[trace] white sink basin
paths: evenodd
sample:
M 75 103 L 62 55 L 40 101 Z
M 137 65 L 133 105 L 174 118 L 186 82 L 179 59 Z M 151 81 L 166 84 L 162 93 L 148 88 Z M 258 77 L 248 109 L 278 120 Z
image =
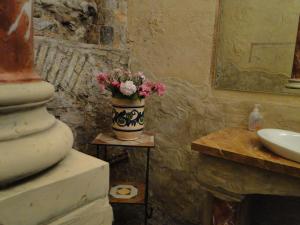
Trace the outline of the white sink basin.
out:
M 285 158 L 295 161 L 300 162 L 300 133 L 289 131 L 277 129 L 262 129 L 257 132 L 258 135 L 264 146 L 275 153 Z

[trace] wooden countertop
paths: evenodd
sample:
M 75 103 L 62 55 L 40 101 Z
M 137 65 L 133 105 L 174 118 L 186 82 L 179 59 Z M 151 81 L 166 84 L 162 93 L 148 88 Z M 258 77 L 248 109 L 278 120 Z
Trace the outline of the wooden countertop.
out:
M 201 153 L 204 154 L 244 164 L 287 175 L 298 177 L 300 178 L 300 164 L 283 158 L 271 152 L 262 146 L 255 132 L 251 132 L 247 130 L 239 128 L 226 128 L 226 129 L 212 133 L 193 142 L 192 145 L 192 149 Z

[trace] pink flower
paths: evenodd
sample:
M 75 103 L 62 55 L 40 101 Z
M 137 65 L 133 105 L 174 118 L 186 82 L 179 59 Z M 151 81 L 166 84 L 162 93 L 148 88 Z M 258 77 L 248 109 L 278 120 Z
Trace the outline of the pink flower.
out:
M 154 90 L 157 92 L 158 96 L 163 96 L 165 94 L 166 90 L 166 86 L 164 84 L 160 83 L 156 83 L 154 87 Z
M 150 96 L 150 93 L 145 91 L 140 91 L 139 94 L 140 96 L 145 98 Z
M 112 81 L 111 83 L 112 87 L 116 88 L 120 88 L 120 82 L 116 81 Z
M 152 84 L 149 82 L 145 82 L 147 83 L 142 84 L 139 89 L 139 95 L 142 97 L 147 97 L 151 95 L 153 85 L 152 87 Z
M 102 84 L 108 81 L 108 76 L 110 76 L 106 73 L 103 72 L 97 75 L 97 80 L 99 84 L 102 83 Z
M 143 84 L 152 90 L 154 90 L 155 86 L 155 84 L 153 82 L 147 81 Z

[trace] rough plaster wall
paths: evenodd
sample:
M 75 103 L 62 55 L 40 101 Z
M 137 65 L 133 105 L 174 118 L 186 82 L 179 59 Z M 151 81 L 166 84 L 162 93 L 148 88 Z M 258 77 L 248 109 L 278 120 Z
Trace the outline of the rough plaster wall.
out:
M 222 127 L 230 127 L 235 126 L 246 127 L 249 113 L 255 103 L 262 103 L 266 127 L 274 127 L 300 131 L 300 103 L 299 98 L 293 97 L 212 90 L 210 83 L 211 79 L 210 70 L 213 42 L 216 1 L 195 0 L 179 1 L 166 0 L 142 1 L 129 0 L 128 24 L 129 28 L 129 40 L 131 52 L 131 68 L 135 70 L 143 70 L 149 74 L 153 74 L 168 85 L 169 93 L 161 99 L 152 99 L 147 104 L 147 115 L 148 127 L 158 133 L 158 151 L 152 155 L 152 186 L 153 198 L 159 208 L 180 224 L 201 224 L 202 212 L 206 209 L 205 194 L 201 189 L 222 190 L 233 191 L 239 193 L 251 193 L 280 194 L 297 193 L 299 188 L 299 181 L 248 167 L 241 167 L 237 164 L 200 156 L 191 152 L 189 143 L 195 138 Z M 180 88 L 184 86 L 189 88 Z
M 175 5 L 173 0 L 138 0 L 128 0 L 128 41 L 131 53 L 130 58 L 132 70 L 144 70 L 150 77 L 165 82 L 168 87 L 168 93 L 162 98 L 153 97 L 147 102 L 146 113 L 146 128 L 157 133 L 157 147 L 151 158 L 151 201 L 156 210 L 151 225 L 192 225 L 201 224 L 203 215 L 207 207 L 207 194 L 204 190 L 208 189 L 218 193 L 236 192 L 241 194 L 250 193 L 269 193 L 285 195 L 292 193 L 300 194 L 299 181 L 248 167 L 241 167 L 237 164 L 202 156 L 190 150 L 190 143 L 198 137 L 227 126 L 246 126 L 248 114 L 253 104 L 258 102 L 263 105 L 266 125 L 300 131 L 300 103 L 298 98 L 281 96 L 219 91 L 211 90 L 210 79 L 210 71 L 216 2 L 203 0 L 177 1 Z M 57 41 L 46 37 L 37 37 L 36 42 L 36 64 L 43 77 L 55 85 L 57 90 L 55 99 L 49 106 L 52 112 L 72 127 L 76 138 L 75 147 L 82 151 L 91 152 L 95 149 L 88 144 L 97 132 L 110 129 L 110 109 L 109 97 L 99 95 L 93 73 L 97 70 L 108 70 L 120 66 L 128 66 L 128 53 L 123 49 L 104 49 L 99 45 L 80 44 L 66 40 Z M 141 178 L 143 174 L 143 153 L 131 154 L 129 164 L 123 163 L 112 168 L 113 176 L 123 178 Z M 120 224 L 137 225 L 140 220 L 132 221 L 122 208 L 117 213 L 122 219 Z M 143 211 L 130 209 L 133 219 Z M 59 36 L 55 38 L 69 39 Z

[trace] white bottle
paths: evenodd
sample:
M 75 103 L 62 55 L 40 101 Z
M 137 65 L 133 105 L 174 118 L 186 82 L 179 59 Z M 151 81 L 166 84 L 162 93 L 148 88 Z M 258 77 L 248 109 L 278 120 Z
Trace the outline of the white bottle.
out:
M 254 108 L 249 117 L 249 121 L 248 128 L 250 131 L 256 131 L 261 129 L 263 125 L 263 117 L 260 112 L 259 110 L 260 106 L 260 104 L 255 104 Z

